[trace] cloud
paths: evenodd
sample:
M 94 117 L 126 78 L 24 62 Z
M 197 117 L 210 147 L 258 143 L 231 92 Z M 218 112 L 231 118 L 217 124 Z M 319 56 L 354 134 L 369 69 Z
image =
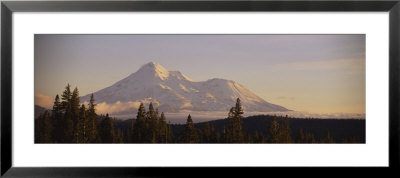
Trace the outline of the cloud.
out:
M 325 60 L 309 61 L 295 62 L 279 64 L 275 65 L 276 68 L 281 69 L 289 70 L 308 71 L 325 71 L 342 70 L 346 71 L 350 74 L 365 72 L 365 59 L 339 59 L 335 60 Z
M 35 100 L 35 105 L 38 105 L 47 109 L 51 109 L 53 105 L 54 99 L 54 97 L 48 96 L 43 94 L 37 93 L 36 93 L 34 98 Z
M 100 114 L 104 114 L 109 113 L 109 114 L 114 113 L 118 113 L 126 111 L 130 111 L 134 112 L 139 107 L 140 103 L 141 102 L 122 102 L 118 101 L 116 102 L 111 104 L 105 103 L 107 102 L 98 103 L 96 107 L 96 113 Z M 87 102 L 82 103 L 86 105 L 89 103 Z

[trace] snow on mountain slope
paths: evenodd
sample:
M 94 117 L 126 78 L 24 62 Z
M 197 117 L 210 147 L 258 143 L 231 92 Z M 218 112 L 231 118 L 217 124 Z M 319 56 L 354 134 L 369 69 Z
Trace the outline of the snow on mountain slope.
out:
M 235 103 L 237 98 L 240 98 L 245 111 L 269 112 L 274 111 L 289 111 L 286 108 L 273 104 L 267 102 L 236 82 L 231 80 L 220 79 L 216 78 L 201 82 L 196 82 L 192 80 L 178 71 L 169 71 L 159 64 L 154 62 L 151 62 L 142 66 L 138 71 L 119 81 L 111 86 L 98 91 L 93 94 L 97 103 L 108 103 L 106 104 L 133 102 L 142 102 L 146 104 L 151 102 L 163 112 L 196 111 L 228 111 Z M 81 97 L 81 102 L 86 102 L 90 99 L 90 95 Z

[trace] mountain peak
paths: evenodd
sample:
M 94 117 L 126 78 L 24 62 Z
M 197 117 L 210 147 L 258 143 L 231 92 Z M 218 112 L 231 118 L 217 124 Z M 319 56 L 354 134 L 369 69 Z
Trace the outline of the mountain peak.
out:
M 137 71 L 140 73 L 144 73 L 148 75 L 153 75 L 158 77 L 163 80 L 167 79 L 169 75 L 169 71 L 165 68 L 159 64 L 155 62 L 149 62 L 149 63 L 142 65 L 140 69 Z
M 135 73 L 133 74 L 139 73 L 144 76 L 153 76 L 162 80 L 166 80 L 167 79 L 171 76 L 175 78 L 181 80 L 183 80 L 194 81 L 190 79 L 190 78 L 183 74 L 179 71 L 170 71 L 158 63 L 156 62 L 150 62 L 141 66 L 141 68 Z
M 159 63 L 151 61 L 152 62 L 150 62 L 146 64 L 143 65 L 146 65 L 154 67 L 161 66 L 162 67 Z
M 148 69 L 155 70 L 168 70 L 163 67 L 163 66 L 156 62 L 150 62 L 148 63 L 147 63 L 141 66 L 142 67 L 138 70 L 145 68 L 148 70 Z

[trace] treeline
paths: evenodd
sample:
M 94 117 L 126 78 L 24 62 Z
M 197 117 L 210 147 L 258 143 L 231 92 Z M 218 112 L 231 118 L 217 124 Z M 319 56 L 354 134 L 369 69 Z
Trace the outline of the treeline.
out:
M 171 124 L 167 123 L 164 113 L 159 114 L 158 110 L 150 103 L 149 110 L 147 113 L 142 102 L 139 108 L 136 120 L 132 120 L 128 129 L 114 128 L 115 120 L 107 115 L 98 115 L 95 108 L 96 106 L 93 94 L 92 94 L 88 105 L 80 104 L 79 90 L 76 87 L 72 92 L 69 83 L 63 92 L 61 96 L 56 95 L 52 110 L 41 113 L 35 121 L 35 143 L 166 143 L 173 142 Z
M 264 115 L 257 115 L 253 116 L 249 116 L 242 119 L 242 129 L 243 135 L 255 135 L 258 137 L 265 138 L 271 126 L 272 121 L 276 119 L 279 125 L 283 125 L 287 118 L 291 132 L 291 138 L 296 142 L 302 143 L 301 139 L 301 135 L 307 135 L 311 143 L 315 140 L 314 143 L 320 143 L 322 139 L 326 138 L 328 133 L 335 143 L 365 143 L 365 119 L 322 119 L 300 118 L 292 118 L 284 116 Z M 199 123 L 194 123 L 195 127 L 202 132 L 204 125 L 210 125 L 215 131 L 220 133 L 219 136 L 223 133 L 223 129 L 228 121 L 227 118 Z M 179 135 L 184 129 L 184 125 L 180 124 L 173 124 L 172 128 L 174 135 Z M 267 141 L 257 143 L 268 143 Z
M 109 133 L 107 128 L 112 128 L 112 123 L 107 115 L 105 119 L 99 124 L 97 115 L 95 109 L 94 97 L 93 94 L 87 107 L 84 104 L 80 105 L 79 91 L 76 87 L 72 92 L 69 84 L 68 84 L 60 97 L 57 93 L 52 110 L 41 113 L 37 119 L 35 119 L 35 143 L 104 143 L 109 141 L 110 135 L 115 133 Z
M 80 104 L 79 92 L 76 87 L 71 93 L 70 85 L 68 84 L 60 97 L 56 95 L 52 110 L 41 113 L 35 121 L 35 143 L 334 143 L 338 142 L 353 143 L 359 143 L 361 139 L 353 137 L 346 138 L 340 141 L 335 141 L 328 130 L 324 137 L 317 137 L 312 133 L 299 128 L 295 134 L 291 131 L 290 118 L 273 116 L 268 123 L 259 124 L 256 126 L 264 129 L 243 129 L 243 110 L 239 97 L 237 100 L 235 106 L 230 109 L 227 118 L 221 121 L 214 121 L 195 124 L 190 114 L 189 114 L 185 125 L 173 125 L 167 121 L 164 113 L 159 111 L 150 103 L 147 112 L 142 102 L 137 111 L 136 119 L 131 119 L 123 121 L 111 118 L 108 114 L 99 116 L 96 112 L 96 106 L 93 93 L 87 106 Z

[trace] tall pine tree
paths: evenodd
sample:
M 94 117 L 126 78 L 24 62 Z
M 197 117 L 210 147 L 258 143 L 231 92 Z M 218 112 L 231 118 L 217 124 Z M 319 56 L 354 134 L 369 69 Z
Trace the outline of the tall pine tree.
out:
M 138 109 L 136 120 L 136 124 L 134 125 L 133 134 L 133 142 L 138 143 L 144 143 L 146 142 L 145 138 L 146 130 L 147 130 L 146 111 L 143 103 L 140 103 L 140 105 Z
M 72 106 L 72 93 L 70 89 L 70 85 L 68 84 L 65 88 L 65 89 L 62 95 L 62 105 L 64 113 L 63 122 L 63 137 L 62 142 L 65 143 L 73 143 L 74 133 L 74 122 Z
M 159 139 L 159 135 L 158 120 L 159 122 L 158 114 L 154 108 L 152 103 L 150 102 L 149 106 L 149 110 L 147 114 L 147 118 L 148 128 L 146 134 L 146 142 L 155 143 L 157 143 L 158 137 Z
M 95 107 L 96 107 L 94 96 L 92 93 L 90 99 L 88 106 L 87 114 L 88 128 L 87 127 L 88 142 L 92 143 L 96 143 L 98 140 L 98 121 L 98 116 L 97 116 Z
M 169 129 L 167 124 L 166 119 L 164 112 L 162 112 L 160 117 L 159 126 L 159 143 L 168 143 L 168 135 Z
M 62 143 L 63 142 L 64 130 L 65 124 L 63 116 L 63 107 L 61 103 L 59 95 L 57 93 L 53 106 L 52 113 L 52 117 L 54 129 L 52 134 L 54 139 L 54 142 L 58 143 Z
M 243 109 L 239 98 L 238 97 L 236 103 L 235 107 L 232 107 L 229 112 L 228 115 L 228 119 L 227 124 L 225 127 L 226 130 L 225 135 L 225 142 L 230 143 L 243 143 L 243 139 L 242 126 L 241 120 L 243 117 Z
M 71 108 L 71 115 L 73 123 L 73 135 L 72 142 L 77 143 L 82 143 L 82 128 L 80 127 L 82 124 L 80 118 L 80 103 L 79 92 L 77 88 L 76 87 L 73 91 L 70 102 Z
M 190 114 L 189 113 L 185 127 L 185 129 L 181 135 L 180 140 L 181 143 L 199 143 L 200 141 L 200 139 L 197 131 L 195 127 L 194 128 L 194 124 Z

